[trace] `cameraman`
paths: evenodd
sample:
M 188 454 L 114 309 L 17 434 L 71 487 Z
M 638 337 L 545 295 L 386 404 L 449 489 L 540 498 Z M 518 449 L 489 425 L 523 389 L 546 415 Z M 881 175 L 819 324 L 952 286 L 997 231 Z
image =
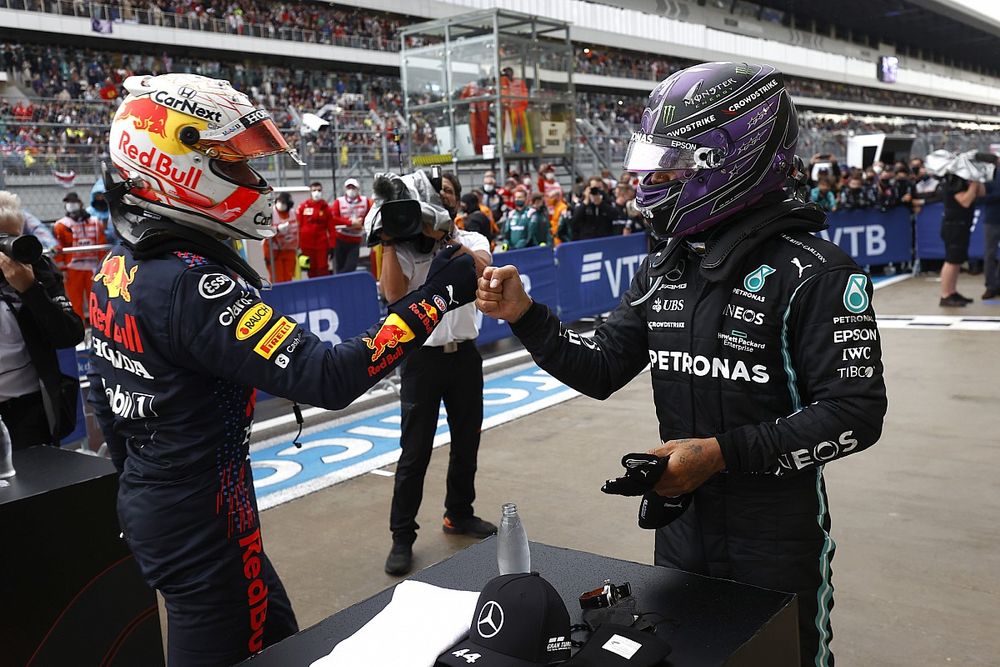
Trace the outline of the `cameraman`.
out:
M 71 411 L 62 409 L 60 386 L 63 377 L 58 368 L 56 348 L 76 346 L 84 337 L 84 327 L 65 294 L 62 277 L 50 259 L 43 255 L 29 265 L 10 259 L 0 246 L 0 381 L 0 417 L 10 432 L 13 449 L 19 449 L 38 444 L 58 444 L 59 436 L 73 430 L 76 405 Z M 0 241 L 23 235 L 24 219 L 18 196 L 0 190 Z M 71 386 L 67 393 L 74 396 Z
M 572 215 L 570 223 L 572 240 L 581 240 L 614 235 L 614 220 L 618 218 L 618 214 L 606 195 L 603 179 L 593 176 L 583 194 L 583 201 L 577 206 Z
M 483 388 L 482 359 L 474 341 L 478 335 L 477 315 L 473 304 L 446 311 L 441 322 L 422 347 L 408 354 L 401 367 L 400 399 L 402 416 L 400 445 L 403 452 L 397 465 L 390 515 L 390 526 L 393 544 L 385 564 L 386 574 L 400 576 L 412 569 L 412 547 L 419 527 L 416 518 L 422 498 L 424 478 L 430 460 L 442 399 L 445 405 L 451 438 L 443 531 L 450 534 L 465 534 L 482 539 L 496 532 L 496 526 L 473 515 L 474 483 L 483 414 Z M 448 214 L 441 213 L 435 221 L 423 219 L 415 235 L 399 238 L 383 226 L 381 233 L 383 249 L 381 284 L 386 299 L 391 302 L 423 281 L 433 256 L 445 246 L 461 245 L 456 255 L 469 253 L 474 258 L 478 276 L 492 262 L 488 241 L 482 234 L 454 228 L 453 221 L 461 193 L 460 183 L 453 174 L 445 173 L 438 187 L 441 201 Z M 436 322 L 440 311 L 431 304 L 420 303 L 427 316 Z

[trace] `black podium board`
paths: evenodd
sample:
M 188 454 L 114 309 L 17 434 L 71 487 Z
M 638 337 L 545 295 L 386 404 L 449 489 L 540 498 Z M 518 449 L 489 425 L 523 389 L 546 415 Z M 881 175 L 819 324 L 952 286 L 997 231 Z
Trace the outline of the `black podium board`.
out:
M 13 452 L 16 475 L 0 485 L 0 530 L 3 534 L 0 562 L 0 665 L 59 665 L 155 666 L 164 664 L 156 597 L 144 582 L 121 534 L 116 513 L 117 475 L 111 462 L 105 459 L 51 447 L 36 447 Z
M 725 665 L 730 667 L 759 666 L 778 667 L 799 665 L 797 602 L 794 595 L 668 569 L 609 558 L 584 552 L 531 543 L 531 565 L 560 593 L 569 611 L 572 623 L 581 623 L 581 612 L 577 599 L 580 593 L 600 586 L 606 578 L 616 584 L 629 581 L 640 611 L 661 613 L 668 621 L 660 625 L 657 634 L 673 646 L 668 665 L 676 667 Z M 392 588 L 344 610 L 240 663 L 248 667 L 305 667 L 315 660 L 329 653 L 338 642 L 355 633 L 391 600 Z M 489 580 L 497 575 L 495 538 L 491 538 L 459 552 L 445 561 L 414 574 L 412 579 L 444 587 L 480 591 Z

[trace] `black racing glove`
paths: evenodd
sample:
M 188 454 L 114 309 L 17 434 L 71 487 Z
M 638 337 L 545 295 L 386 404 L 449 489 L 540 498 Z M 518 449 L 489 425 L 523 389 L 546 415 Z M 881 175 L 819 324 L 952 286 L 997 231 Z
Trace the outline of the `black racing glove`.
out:
M 691 501 L 691 495 L 687 494 L 677 497 L 666 497 L 658 495 L 653 489 L 667 467 L 669 456 L 661 458 L 651 454 L 633 453 L 624 456 L 621 462 L 626 471 L 625 476 L 606 481 L 601 490 L 608 494 L 631 496 L 643 495 L 638 514 L 638 526 L 645 529 L 656 529 L 667 525 L 684 513 Z
M 477 281 L 474 259 L 469 252 L 457 257 L 453 257 L 462 246 L 457 244 L 448 246 L 439 251 L 432 261 L 425 282 L 418 290 L 430 296 L 441 296 L 448 310 L 470 303 L 474 301 Z
M 630 453 L 622 457 L 621 464 L 626 470 L 625 476 L 606 481 L 602 487 L 601 492 L 608 494 L 630 496 L 638 496 L 652 490 L 666 468 L 669 457 L 661 458 L 651 454 L 639 453 Z

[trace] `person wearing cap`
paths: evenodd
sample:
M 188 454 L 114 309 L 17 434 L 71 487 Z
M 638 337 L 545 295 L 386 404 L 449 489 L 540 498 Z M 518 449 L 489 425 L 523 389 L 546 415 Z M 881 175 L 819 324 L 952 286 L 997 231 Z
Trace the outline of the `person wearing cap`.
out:
M 107 243 L 104 224 L 85 210 L 83 203 L 75 192 L 70 192 L 63 199 L 65 211 L 65 216 L 56 221 L 53 231 L 62 249 L 76 247 L 102 245 Z M 97 263 L 107 250 L 97 250 L 71 253 L 62 252 L 56 255 L 55 259 L 65 278 L 66 290 L 74 310 L 81 319 L 88 321 L 87 305 L 94 275 L 97 270 Z
M 550 233 L 555 245 L 559 245 L 563 242 L 571 240 L 571 236 L 569 228 L 570 215 L 568 206 L 564 198 L 562 187 L 558 189 L 552 190 L 547 201 L 549 215 Z
M 371 207 L 371 200 L 360 194 L 360 185 L 357 179 L 349 178 L 344 183 L 345 194 L 335 199 L 331 207 L 330 212 L 335 228 L 336 246 L 334 250 L 334 272 L 338 274 L 356 270 L 358 262 L 364 220 Z
M 826 214 L 814 205 L 784 194 L 794 170 L 799 131 L 795 109 L 780 72 L 768 64 L 713 62 L 678 71 L 655 87 L 626 153 L 624 169 L 642 174 L 635 201 L 658 244 L 640 265 L 620 303 L 589 340 L 565 328 L 551 311 L 526 294 L 516 266 L 487 267 L 479 282 L 477 305 L 488 316 L 505 319 L 539 367 L 579 392 L 603 400 L 648 368 L 660 437 L 648 447 L 658 466 L 652 491 L 679 512 L 664 512 L 656 525 L 654 564 L 797 594 L 801 664 L 815 667 L 832 666 L 830 613 L 833 605 L 831 565 L 834 554 L 823 467 L 873 446 L 881 436 L 887 402 L 871 279 L 836 245 L 815 235 L 826 227 Z M 691 90 L 717 90 L 688 102 Z M 640 506 L 640 526 L 645 515 L 646 496 Z
M 323 199 L 323 188 L 321 183 L 317 181 L 310 184 L 310 197 L 301 203 L 296 210 L 296 217 L 298 224 L 301 251 L 306 258 L 309 278 L 330 275 L 329 254 L 336 247 L 336 232 L 329 204 Z
M 267 265 L 273 282 L 287 282 L 293 279 L 298 256 L 299 240 L 298 222 L 293 212 L 294 207 L 292 198 L 289 192 L 284 191 L 277 194 L 273 208 L 271 224 L 275 231 L 275 235 L 264 243 L 265 261 Z

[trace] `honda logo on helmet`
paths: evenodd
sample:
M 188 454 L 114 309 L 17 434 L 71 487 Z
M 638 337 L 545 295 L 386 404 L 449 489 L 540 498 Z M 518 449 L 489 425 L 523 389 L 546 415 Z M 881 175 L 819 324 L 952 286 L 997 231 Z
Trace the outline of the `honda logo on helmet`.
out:
M 182 86 L 178 89 L 177 96 L 186 99 L 190 99 L 196 94 L 196 90 L 186 86 Z

